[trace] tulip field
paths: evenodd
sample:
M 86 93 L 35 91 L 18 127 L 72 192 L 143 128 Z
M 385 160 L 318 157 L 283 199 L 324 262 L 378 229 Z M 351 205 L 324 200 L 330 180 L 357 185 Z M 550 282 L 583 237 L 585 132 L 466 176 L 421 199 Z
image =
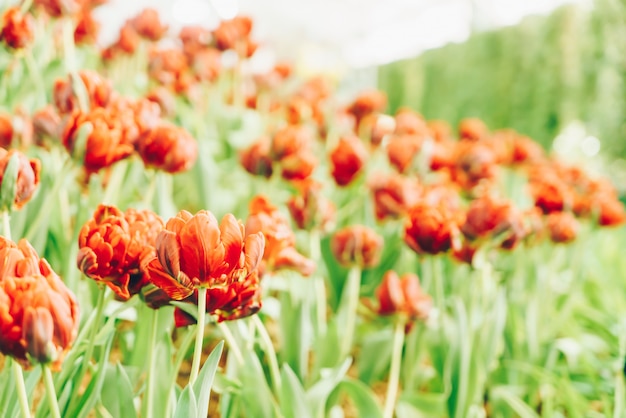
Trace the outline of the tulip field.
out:
M 492 128 L 470 114 L 458 124 L 425 118 L 417 108 L 389 109 L 385 91 L 365 88 L 346 99 L 338 79 L 299 71 L 293 63 L 280 61 L 261 72 L 249 65 L 263 40 L 254 36 L 254 20 L 241 14 L 213 29 L 190 25 L 174 32 L 154 9 L 147 9 L 126 21 L 112 45 L 97 44 L 99 26 L 91 11 L 107 6 L 103 0 L 25 0 L 0 7 L 0 417 L 143 417 L 305 418 L 626 417 L 626 306 L 625 209 L 611 180 L 558 157 L 521 132 Z

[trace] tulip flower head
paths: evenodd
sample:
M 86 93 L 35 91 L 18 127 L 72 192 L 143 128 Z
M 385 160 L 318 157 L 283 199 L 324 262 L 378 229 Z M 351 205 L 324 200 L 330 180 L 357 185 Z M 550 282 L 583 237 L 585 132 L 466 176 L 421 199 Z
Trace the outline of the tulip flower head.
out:
M 282 269 L 288 269 L 297 271 L 306 276 L 311 275 L 315 269 L 315 263 L 298 252 L 295 247 L 296 238 L 289 224 L 288 218 L 281 213 L 265 196 L 259 195 L 251 200 L 249 206 L 249 216 L 246 222 L 246 230 L 250 233 L 262 233 L 266 241 L 265 252 L 263 256 L 262 271 L 274 271 Z
M 29 159 L 19 151 L 13 150 L 8 151 L 4 148 L 0 148 L 0 210 L 4 210 L 21 209 L 32 197 L 39 184 L 39 180 L 41 165 L 39 160 L 35 159 Z
M 383 238 L 370 228 L 362 225 L 354 225 L 342 229 L 336 232 L 332 238 L 331 243 L 331 250 L 338 262 L 344 266 L 357 266 L 361 268 L 372 268 L 378 265 L 381 256 L 383 243 Z
M 81 229 L 79 236 L 79 250 L 77 260 L 78 267 L 86 276 L 111 288 L 120 300 L 127 300 L 149 283 L 142 266 L 156 253 L 154 248 L 157 235 L 163 228 L 163 221 L 155 214 L 148 210 L 141 210 L 129 209 L 124 213 L 113 206 L 99 205 L 93 216 Z
M 409 273 L 405 274 L 400 277 L 395 271 L 391 270 L 385 273 L 382 281 L 376 291 L 376 295 L 379 304 L 378 311 L 378 315 L 405 315 L 409 321 L 425 319 L 427 317 L 432 306 L 432 302 L 431 297 L 424 293 L 419 284 L 419 279 L 415 274 Z
M 252 275 L 256 275 L 264 252 L 265 240 L 261 233 L 245 234 L 244 225 L 231 214 L 224 215 L 220 224 L 212 213 L 204 210 L 193 215 L 186 211 L 182 211 L 168 221 L 165 227 L 156 237 L 156 255 L 147 264 L 147 270 L 151 282 L 165 291 L 169 297 L 175 300 L 182 300 L 191 296 L 198 287 L 205 287 L 209 289 L 216 287 L 227 287 L 239 282 L 246 282 Z
M 11 7 L 6 9 L 2 17 L 2 23 L 0 26 L 0 41 L 6 44 L 10 48 L 17 49 L 21 49 L 32 43 L 34 39 L 34 21 L 33 16 L 28 13 L 22 14 L 19 7 Z
M 30 244 L 25 240 L 20 240 L 17 244 L 0 236 L 0 350 L 3 354 L 11 356 L 25 367 L 29 367 L 31 363 L 51 364 L 53 370 L 59 370 L 65 353 L 69 350 L 77 335 L 79 321 L 78 304 L 75 297 L 44 259 L 40 259 Z

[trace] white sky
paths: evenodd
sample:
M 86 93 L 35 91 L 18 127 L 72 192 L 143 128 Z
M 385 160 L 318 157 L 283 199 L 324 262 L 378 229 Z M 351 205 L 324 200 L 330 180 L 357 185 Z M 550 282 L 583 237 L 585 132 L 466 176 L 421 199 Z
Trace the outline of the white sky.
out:
M 174 31 L 183 24 L 200 24 L 210 27 L 216 26 L 222 18 L 229 18 L 238 13 L 254 17 L 256 38 L 271 46 L 271 55 L 290 60 L 313 70 L 368 67 L 414 56 L 427 49 L 438 47 L 450 42 L 461 42 L 469 36 L 472 28 L 485 29 L 515 24 L 528 14 L 545 14 L 565 3 L 589 1 L 581 0 L 132 0 L 111 0 L 97 12 L 104 23 L 103 43 L 111 42 L 123 21 L 148 6 L 157 8 Z

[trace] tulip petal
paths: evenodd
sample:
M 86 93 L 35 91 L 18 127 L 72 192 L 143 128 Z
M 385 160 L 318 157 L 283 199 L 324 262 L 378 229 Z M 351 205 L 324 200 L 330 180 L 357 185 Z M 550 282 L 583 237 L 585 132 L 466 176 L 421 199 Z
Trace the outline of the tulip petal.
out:
M 177 300 L 181 300 L 193 294 L 194 290 L 191 283 L 188 278 L 179 276 L 178 279 L 173 277 L 164 271 L 158 259 L 153 259 L 147 266 L 147 271 L 150 281 L 159 288 L 163 289 L 171 299 Z

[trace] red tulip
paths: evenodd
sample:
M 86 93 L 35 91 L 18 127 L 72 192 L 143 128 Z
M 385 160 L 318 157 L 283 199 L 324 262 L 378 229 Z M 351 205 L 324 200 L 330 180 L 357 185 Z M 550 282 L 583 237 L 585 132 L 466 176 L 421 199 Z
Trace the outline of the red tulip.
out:
M 13 357 L 25 367 L 29 366 L 31 362 L 50 364 L 53 370 L 59 370 L 65 353 L 69 350 L 77 335 L 79 322 L 78 313 L 78 304 L 75 297 L 44 259 L 39 259 L 35 251 L 26 240 L 20 240 L 17 244 L 0 236 L 0 352 Z
M 331 251 L 339 263 L 345 266 L 350 266 L 355 265 L 361 268 L 371 268 L 376 266 L 380 261 L 383 243 L 383 238 L 370 228 L 362 225 L 354 225 L 342 229 L 336 232 L 332 238 L 331 243 Z
M 212 288 L 227 285 L 244 280 L 251 275 L 256 274 L 264 252 L 265 240 L 262 234 L 245 234 L 245 227 L 231 214 L 225 215 L 220 224 L 212 213 L 204 210 L 193 215 L 186 211 L 181 211 L 167 222 L 164 230 L 160 232 L 156 240 L 156 256 L 146 265 L 151 282 L 165 291 L 169 297 L 175 300 L 181 300 L 191 296 L 198 287 Z

